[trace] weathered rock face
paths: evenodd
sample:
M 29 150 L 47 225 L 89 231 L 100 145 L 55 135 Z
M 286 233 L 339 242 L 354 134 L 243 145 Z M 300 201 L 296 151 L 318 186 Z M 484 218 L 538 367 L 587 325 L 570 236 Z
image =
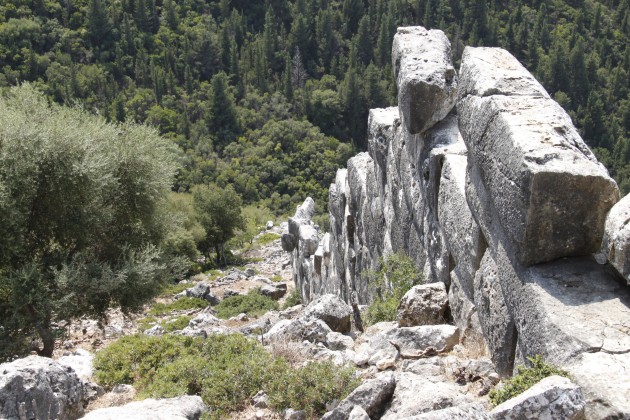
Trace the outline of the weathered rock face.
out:
M 629 197 L 619 203 L 619 188 L 586 145 L 564 111 L 522 65 L 506 51 L 494 48 L 465 48 L 459 76 L 450 73 L 448 42 L 441 32 L 402 27 L 394 40 L 393 59 L 399 95 L 398 108 L 370 110 L 368 122 L 368 151 L 349 160 L 347 169 L 339 169 L 329 196 L 331 231 L 325 242 L 321 240 L 321 266 L 316 256 L 294 273 L 297 286 L 309 290 L 306 302 L 326 293 L 335 293 L 347 302 L 370 303 L 374 298 L 367 271 L 377 268 L 378 259 L 400 251 L 408 254 L 429 283 L 441 283 L 448 294 L 449 312 L 463 342 L 470 340 L 487 349 L 500 376 L 511 376 L 515 365 L 536 354 L 569 371 L 586 397 L 586 418 L 630 417 L 630 383 L 626 378 L 630 367 L 630 290 L 626 285 L 630 269 Z M 401 359 L 401 351 L 384 338 L 398 326 L 389 325 L 357 347 L 355 362 L 387 369 Z M 599 266 L 590 255 L 599 251 Z
M 553 418 L 572 420 L 585 420 L 585 401 L 580 388 L 568 379 L 558 376 L 551 376 L 544 379 L 520 395 L 507 401 L 493 409 L 491 413 L 493 419 L 528 419 Z
M 626 280 L 630 286 L 630 193 L 617 203 L 610 211 L 606 219 L 605 232 L 600 255 L 610 262 L 616 269 Z
M 489 193 L 475 203 L 482 208 L 471 207 L 486 236 L 507 241 L 519 261 L 526 266 L 567 256 L 587 255 L 599 250 L 606 214 L 619 198 L 618 187 L 581 139 L 567 114 L 511 55 L 503 50 L 467 47 L 464 52 L 460 77 L 465 88 L 460 91 L 457 107 L 461 132 L 469 152 L 469 175 L 473 189 L 483 189 Z
M 40 419 L 58 418 L 71 419 L 81 418 L 84 413 L 83 406 L 83 387 L 81 381 L 73 369 L 47 358 L 36 356 L 31 356 L 11 362 L 0 365 L 0 417 L 7 419 L 35 418 Z
M 451 62 L 451 56 L 450 43 L 444 33 L 438 30 L 428 30 L 422 27 L 399 28 L 394 38 L 392 52 L 392 61 L 398 89 L 398 101 L 401 115 L 409 132 L 413 134 L 424 132 L 443 119 L 452 109 L 457 91 L 457 76 Z

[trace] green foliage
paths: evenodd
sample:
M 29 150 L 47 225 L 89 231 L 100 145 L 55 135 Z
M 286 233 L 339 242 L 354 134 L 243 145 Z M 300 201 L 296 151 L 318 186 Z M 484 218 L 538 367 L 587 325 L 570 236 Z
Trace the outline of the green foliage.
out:
M 554 367 L 545 363 L 540 355 L 527 358 L 532 367 L 519 366 L 517 375 L 507 380 L 501 389 L 494 389 L 489 393 L 489 397 L 492 404 L 496 406 L 522 393 L 543 379 L 553 375 L 568 377 L 568 372 Z
M 279 239 L 280 235 L 270 232 L 265 232 L 256 237 L 256 242 L 259 246 L 263 246 L 271 243 Z
M 309 417 L 317 417 L 326 412 L 326 403 L 336 399 L 342 399 L 360 384 L 360 380 L 355 376 L 354 369 L 347 367 L 339 367 L 331 361 L 324 362 L 311 362 L 304 366 L 296 369 L 288 369 L 283 376 L 274 378 L 264 389 L 268 396 L 272 407 L 280 411 L 288 408 L 299 409 L 304 409 Z
M 280 408 L 288 406 L 298 409 L 305 409 L 314 414 L 323 414 L 326 403 L 344 398 L 358 383 L 351 368 L 340 369 L 331 363 L 312 363 L 296 371 L 292 370 L 283 359 L 274 359 L 259 344 L 240 335 L 218 335 L 205 339 L 168 335 L 153 337 L 143 335 L 127 336 L 113 343 L 96 355 L 94 363 L 96 380 L 108 389 L 119 383 L 134 384 L 141 397 L 163 398 L 186 394 L 200 395 L 211 411 L 210 418 L 223 418 L 228 413 L 242 408 L 249 403 L 249 399 L 261 389 L 266 391 L 275 407 Z
M 159 302 L 153 305 L 153 306 L 148 312 L 149 315 L 158 316 L 165 315 L 174 312 L 178 311 L 182 311 L 194 309 L 202 309 L 208 307 L 208 302 L 203 299 L 191 297 L 182 297 L 169 304 L 165 304 Z
M 176 318 L 168 320 L 162 324 L 163 327 L 166 333 L 170 332 L 182 330 L 187 327 L 189 323 L 193 316 L 180 316 Z
M 278 310 L 279 307 L 277 302 L 269 297 L 261 295 L 258 289 L 253 289 L 246 295 L 241 295 L 231 296 L 223 300 L 215 307 L 216 311 L 216 316 L 220 318 L 225 319 L 235 316 L 241 313 L 245 313 L 251 316 L 257 316 L 271 310 Z
M 0 99 L 0 121 L 2 144 L 0 151 L 0 289 L 5 291 L 0 303 L 0 317 L 5 328 L 0 331 L 0 340 L 19 341 L 37 331 L 45 345 L 40 354 L 51 355 L 55 333 L 53 325 L 85 315 L 101 317 L 111 305 L 120 305 L 124 311 L 137 310 L 156 293 L 160 284 L 175 276 L 179 260 L 165 257 L 157 247 L 168 231 L 162 206 L 175 170 L 174 147 L 150 128 L 131 124 L 113 125 L 84 111 L 51 104 L 30 85 L 8 90 Z
M 192 284 L 183 282 L 185 283 L 180 283 L 163 285 L 160 289 L 159 296 L 164 297 L 171 297 L 179 293 L 183 292 L 183 291 L 192 287 Z
M 287 309 L 300 304 L 302 303 L 302 300 L 300 292 L 297 288 L 296 288 L 292 290 L 292 291 L 284 302 L 283 309 Z
M 225 245 L 235 234 L 237 229 L 243 229 L 245 222 L 242 216 L 241 211 L 242 201 L 231 186 L 224 188 L 220 188 L 214 184 L 209 186 L 198 186 L 193 189 L 193 203 L 199 223 L 205 231 L 205 237 L 199 244 L 199 248 L 205 255 L 209 255 L 213 249 L 216 253 L 216 260 L 218 264 L 227 264 L 227 259 Z
M 407 291 L 415 285 L 424 283 L 424 277 L 415 267 L 412 260 L 403 253 L 397 253 L 384 258 L 379 258 L 380 269 L 375 272 L 370 272 L 366 273 L 375 292 L 376 297 L 373 303 L 368 307 L 365 318 L 367 324 L 370 325 L 384 321 L 395 321 L 397 316 L 397 309 L 401 299 Z

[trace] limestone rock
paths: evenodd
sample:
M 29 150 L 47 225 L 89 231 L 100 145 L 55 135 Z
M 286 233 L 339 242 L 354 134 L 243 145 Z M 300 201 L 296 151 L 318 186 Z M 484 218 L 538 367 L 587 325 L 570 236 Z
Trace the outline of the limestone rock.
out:
M 320 319 L 326 323 L 335 332 L 345 333 L 350 331 L 351 324 L 352 308 L 337 296 L 330 294 L 326 294 L 313 301 L 305 308 L 301 318 L 306 319 Z
M 285 295 L 287 291 L 287 287 L 286 283 L 275 283 L 270 285 L 266 285 L 260 288 L 260 295 L 267 296 L 275 300 L 277 300 L 281 298 Z
M 399 305 L 397 319 L 399 326 L 404 327 L 409 327 L 421 325 L 439 324 L 445 321 L 444 317 L 448 306 L 448 297 L 444 283 L 429 283 L 431 284 L 418 285 L 411 288 L 403 297 Z
M 493 419 L 520 419 L 537 419 L 546 418 L 555 419 L 578 420 L 585 419 L 585 401 L 580 388 L 568 379 L 560 376 L 551 376 L 544 379 L 526 391 L 494 408 L 490 413 Z
M 281 243 L 282 249 L 286 252 L 292 252 L 295 248 L 297 244 L 297 240 L 295 236 L 293 234 L 289 233 L 284 233 L 281 238 Z
M 390 406 L 383 416 L 381 420 L 395 420 L 435 410 L 446 408 L 465 403 L 472 402 L 471 398 L 464 395 L 459 386 L 443 377 L 439 378 L 428 378 L 408 372 L 402 372 L 396 376 L 396 388 Z
M 92 377 L 93 371 L 93 364 L 94 355 L 86 350 L 78 348 L 70 354 L 66 354 L 58 359 L 57 358 L 57 363 L 72 368 L 80 379 L 88 380 Z
M 348 420 L 370 420 L 370 418 L 366 411 L 360 406 L 356 405 L 352 410 L 349 415 Z
M 83 418 L 87 420 L 195 420 L 200 418 L 206 407 L 199 396 L 183 396 L 179 397 L 166 399 L 147 399 L 130 403 L 121 407 L 112 407 L 95 410 L 89 413 Z
M 530 96 L 544 98 L 549 98 L 548 94 L 541 84 L 506 50 L 498 48 L 473 48 L 467 47 L 464 51 L 460 73 L 458 96 L 460 98 L 470 95 L 481 97 L 496 95 L 513 96 Z
M 221 299 L 213 294 L 211 290 L 211 286 L 208 284 L 203 282 L 199 282 L 193 287 L 184 291 L 175 297 L 192 297 L 202 299 L 208 301 L 210 305 L 214 306 L 220 303 Z
M 0 418 L 13 419 L 27 418 L 32 419 L 45 419 L 54 418 L 75 419 L 79 418 L 84 414 L 83 405 L 83 384 L 73 369 L 58 363 L 48 358 L 36 356 L 29 356 L 10 363 L 0 364 Z
M 459 406 L 446 408 L 404 418 L 399 420 L 489 420 L 492 418 L 484 409 L 480 403 L 471 403 L 465 404 Z
M 469 151 L 468 163 L 470 184 L 467 194 L 472 211 L 487 237 L 506 240 L 520 263 L 528 265 L 549 261 L 566 256 L 588 255 L 598 250 L 601 244 L 606 213 L 617 202 L 619 195 L 618 187 L 582 140 L 565 111 L 553 100 L 539 95 L 519 96 L 492 95 L 483 97 L 470 94 L 459 99 L 457 104 L 460 130 Z M 508 77 L 512 72 L 508 53 L 492 54 L 492 48 L 476 51 L 468 46 L 461 62 L 470 69 L 461 75 L 464 87 L 475 83 L 466 79 L 488 67 L 493 67 L 498 90 L 507 90 L 503 83 L 512 80 Z M 470 202 L 471 194 L 479 197 L 478 203 Z M 488 85 L 482 91 L 492 91 L 492 87 Z M 513 57 L 510 62 L 519 64 Z
M 600 252 L 626 280 L 630 286 L 630 194 L 627 195 L 614 206 L 609 213 L 606 219 L 604 238 L 602 244 L 602 248 Z
M 402 358 L 412 358 L 421 357 L 431 353 L 448 352 L 458 343 L 459 337 L 459 332 L 457 327 L 449 325 L 425 325 L 427 326 L 406 327 L 396 328 L 388 331 L 383 334 L 385 340 L 397 347 Z
M 253 397 L 252 398 L 252 405 L 257 408 L 267 408 L 269 403 L 268 401 L 268 397 L 264 391 L 260 391 Z
M 457 76 L 451 62 L 451 53 L 450 44 L 444 33 L 438 30 L 428 30 L 422 27 L 399 28 L 394 38 L 392 50 L 392 60 L 398 91 L 398 103 L 402 119 L 411 134 L 419 133 L 427 130 L 445 117 L 454 106 L 457 92 Z
M 300 250 L 301 254 L 305 257 L 309 257 L 312 255 L 314 255 L 317 250 L 319 243 L 319 238 L 317 230 L 312 225 L 304 224 L 299 227 L 299 236 L 298 243 L 301 248 Z
M 375 418 L 393 394 L 396 386 L 396 381 L 394 375 L 390 372 L 385 372 L 378 375 L 373 379 L 365 382 L 358 387 L 347 397 L 333 410 L 325 414 L 321 420 L 346 420 L 356 405 L 363 408 L 370 418 Z
M 287 420 L 305 420 L 307 419 L 307 415 L 305 411 L 303 410 L 294 410 L 290 408 L 284 411 L 284 419 Z
M 350 337 L 337 332 L 330 332 L 326 338 L 326 343 L 328 347 L 332 350 L 340 350 L 353 349 L 354 345 L 354 340 Z

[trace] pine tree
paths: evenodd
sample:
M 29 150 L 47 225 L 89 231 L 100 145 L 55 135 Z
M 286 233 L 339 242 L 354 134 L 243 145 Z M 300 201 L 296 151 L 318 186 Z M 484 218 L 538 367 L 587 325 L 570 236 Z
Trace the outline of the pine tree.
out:
M 173 0 L 165 0 L 164 4 L 165 14 L 165 19 L 167 26 L 173 31 L 177 31 L 179 24 L 179 17 L 176 5 Z
M 87 21 L 88 37 L 91 44 L 95 49 L 101 50 L 109 46 L 112 27 L 104 6 L 101 0 L 90 0 L 87 12 Z
M 292 61 L 291 78 L 292 82 L 294 88 L 299 89 L 303 88 L 308 78 L 308 74 L 304 66 L 302 56 L 298 47 L 296 47 L 294 55 Z
M 372 59 L 372 46 L 370 37 L 368 16 L 364 16 L 360 21 L 357 34 L 354 39 L 354 43 L 357 51 L 357 55 L 360 63 L 362 63 L 365 67 L 369 64 Z

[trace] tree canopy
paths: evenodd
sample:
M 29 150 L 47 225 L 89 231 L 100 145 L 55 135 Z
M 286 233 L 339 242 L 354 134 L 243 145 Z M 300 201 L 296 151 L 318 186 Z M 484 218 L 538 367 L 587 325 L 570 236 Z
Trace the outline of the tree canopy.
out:
M 157 246 L 164 236 L 167 226 L 161 205 L 170 187 L 176 167 L 176 153 L 172 143 L 158 136 L 154 129 L 133 124 L 108 124 L 103 119 L 77 108 L 68 108 L 50 103 L 30 85 L 12 89 L 0 99 L 0 316 L 3 321 L 0 336 L 4 344 L 20 345 L 31 332 L 36 331 L 42 340 L 41 354 L 51 355 L 55 329 L 67 321 L 85 314 L 100 316 L 112 305 L 120 305 L 124 311 L 137 309 L 155 292 L 159 283 L 170 276 L 169 266 L 162 258 Z

